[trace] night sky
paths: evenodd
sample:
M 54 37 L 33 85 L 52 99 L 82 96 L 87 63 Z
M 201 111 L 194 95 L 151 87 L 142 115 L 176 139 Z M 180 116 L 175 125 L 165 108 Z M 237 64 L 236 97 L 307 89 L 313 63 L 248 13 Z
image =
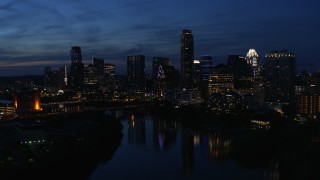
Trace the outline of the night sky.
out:
M 246 54 L 249 48 L 255 48 L 260 56 L 275 49 L 279 50 L 286 49 L 296 54 L 298 70 L 306 69 L 312 72 L 320 69 L 320 19 L 320 0 L 200 0 L 194 1 L 174 0 L 65 0 L 1 0 L 0 5 L 0 76 L 11 75 L 43 74 L 44 66 L 58 67 L 64 65 L 70 65 L 70 57 L 69 53 L 71 46 L 81 46 L 84 63 L 88 64 L 93 56 L 105 59 L 105 62 L 116 64 L 117 74 L 126 74 L 126 56 L 140 54 L 145 55 L 147 60 L 146 65 L 147 73 L 150 73 L 152 56 L 161 56 L 171 58 L 176 68 L 180 69 L 180 35 L 183 29 L 191 29 L 194 35 L 195 47 L 195 58 L 208 54 L 213 56 L 214 64 L 224 62 L 229 54 Z

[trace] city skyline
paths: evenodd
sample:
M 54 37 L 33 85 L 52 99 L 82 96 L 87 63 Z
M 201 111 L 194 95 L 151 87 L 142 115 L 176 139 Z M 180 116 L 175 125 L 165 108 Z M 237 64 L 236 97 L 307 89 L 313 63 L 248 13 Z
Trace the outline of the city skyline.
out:
M 213 2 L 205 0 L 198 2 L 186 2 L 180 1 L 170 2 L 165 0 L 141 1 L 131 2 L 127 0 L 106 2 L 100 1 L 40 1 L 36 0 L 28 1 L 17 0 L 0 2 L 0 10 L 2 26 L 0 28 L 0 38 L 2 42 L 0 49 L 0 76 L 11 75 L 43 74 L 44 67 L 49 66 L 57 67 L 70 64 L 69 50 L 71 46 L 78 46 L 82 47 L 83 61 L 88 65 L 93 56 L 104 59 L 108 63 L 116 64 L 116 74 L 126 74 L 126 56 L 142 54 L 146 56 L 146 72 L 151 73 L 152 56 L 162 56 L 172 59 L 172 64 L 180 70 L 180 34 L 183 28 L 192 30 L 194 37 L 195 59 L 203 55 L 212 55 L 214 64 L 225 63 L 228 55 L 235 54 L 245 55 L 250 48 L 256 49 L 263 64 L 265 53 L 275 50 L 286 49 L 291 52 L 295 53 L 298 70 L 306 69 L 312 72 L 320 70 L 318 54 L 318 48 L 320 44 L 320 37 L 318 33 L 320 29 L 319 14 L 317 8 L 320 2 L 313 0 L 309 0 L 308 3 L 296 0 L 279 2 L 274 0 L 266 2 L 258 2 L 251 0 L 244 2 L 239 2 L 232 0 Z

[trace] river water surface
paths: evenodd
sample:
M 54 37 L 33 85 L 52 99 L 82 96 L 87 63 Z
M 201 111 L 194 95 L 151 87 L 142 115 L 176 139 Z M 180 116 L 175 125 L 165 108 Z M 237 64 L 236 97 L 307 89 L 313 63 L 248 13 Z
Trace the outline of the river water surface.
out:
M 239 158 L 235 158 L 232 153 L 237 140 L 234 133 L 225 132 L 213 127 L 196 128 L 184 127 L 176 120 L 159 119 L 151 115 L 132 115 L 121 120 L 123 127 L 122 131 L 123 135 L 120 145 L 111 159 L 97 166 L 89 178 L 90 180 L 109 179 L 207 179 L 275 179 L 279 179 L 279 174 L 278 161 L 269 158 L 265 163 L 256 165 L 251 163 L 247 163 Z

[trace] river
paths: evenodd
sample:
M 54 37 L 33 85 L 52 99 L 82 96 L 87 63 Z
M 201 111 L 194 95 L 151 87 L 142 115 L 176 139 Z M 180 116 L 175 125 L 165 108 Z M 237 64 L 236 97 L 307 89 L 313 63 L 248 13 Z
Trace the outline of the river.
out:
M 238 146 L 237 142 L 236 134 L 220 130 L 214 127 L 207 127 L 197 128 L 185 127 L 178 121 L 174 119 L 163 119 L 155 117 L 151 115 L 137 115 L 133 114 L 121 120 L 123 137 L 122 136 L 121 144 L 111 159 L 98 165 L 89 178 L 90 180 L 115 179 L 214 179 L 270 179 L 275 180 L 279 179 L 279 166 L 277 160 L 270 158 L 266 159 L 262 157 L 266 163 L 257 162 L 257 165 L 251 162 L 243 162 L 242 158 L 238 158 L 233 153 L 234 146 Z

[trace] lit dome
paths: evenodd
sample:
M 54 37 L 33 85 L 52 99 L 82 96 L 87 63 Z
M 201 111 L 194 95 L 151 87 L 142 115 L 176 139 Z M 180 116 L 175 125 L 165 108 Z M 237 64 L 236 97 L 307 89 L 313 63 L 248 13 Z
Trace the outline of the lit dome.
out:
M 258 54 L 255 49 L 249 49 L 248 53 L 247 53 L 246 57 L 250 58 L 251 57 L 259 57 Z

